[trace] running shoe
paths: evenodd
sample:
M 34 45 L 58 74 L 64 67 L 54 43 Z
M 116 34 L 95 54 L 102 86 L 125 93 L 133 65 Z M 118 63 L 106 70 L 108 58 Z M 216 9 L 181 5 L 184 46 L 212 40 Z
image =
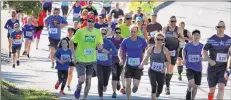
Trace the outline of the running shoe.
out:
M 15 64 L 14 63 L 12 67 L 15 68 Z
M 60 85 L 60 83 L 58 82 L 56 82 L 55 87 L 55 89 L 58 89 Z
M 134 86 L 133 85 L 132 92 L 135 93 L 136 93 L 138 89 L 138 87 Z
M 19 60 L 17 60 L 17 66 L 21 65 L 20 64 Z
M 65 95 L 66 95 L 62 89 L 60 92 L 60 94 Z
M 121 86 L 118 82 L 117 87 L 118 92 L 119 91 L 121 87 Z
M 170 88 L 168 87 L 165 88 L 166 95 L 170 95 Z
M 187 89 L 186 100 L 191 100 L 191 91 L 188 91 Z
M 181 81 L 182 81 L 182 77 L 183 76 L 179 75 L 178 80 Z
M 75 98 L 78 99 L 79 99 L 82 86 L 77 86 L 77 88 L 75 92 L 74 93 Z
M 26 55 L 26 51 L 25 50 L 22 54 L 22 55 Z
M 120 93 L 125 94 L 126 94 L 125 89 L 123 87 L 120 91 Z
M 68 87 L 68 91 L 71 91 L 71 89 L 69 85 L 66 87 Z
M 116 98 L 117 96 L 118 95 L 114 92 L 112 95 L 112 98 Z

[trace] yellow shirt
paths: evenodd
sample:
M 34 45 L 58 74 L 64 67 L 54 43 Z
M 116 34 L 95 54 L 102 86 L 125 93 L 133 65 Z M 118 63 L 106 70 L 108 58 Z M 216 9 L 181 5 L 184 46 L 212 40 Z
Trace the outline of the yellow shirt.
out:
M 129 28 L 131 27 L 127 26 L 124 22 L 124 24 L 119 25 L 119 27 L 121 30 L 121 37 L 124 38 L 130 37 L 130 33 Z M 138 36 L 142 36 L 140 29 L 138 32 Z

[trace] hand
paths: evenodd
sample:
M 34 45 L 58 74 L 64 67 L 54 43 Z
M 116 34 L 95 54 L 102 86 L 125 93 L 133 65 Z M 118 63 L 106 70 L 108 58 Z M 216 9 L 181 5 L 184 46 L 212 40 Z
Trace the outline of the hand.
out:
M 211 66 L 217 65 L 216 64 L 216 62 L 212 60 L 210 60 L 208 61 Z
M 229 76 L 227 72 L 225 72 L 224 76 L 225 80 L 228 80 Z M 229 70 L 229 72 L 230 72 L 230 71 Z

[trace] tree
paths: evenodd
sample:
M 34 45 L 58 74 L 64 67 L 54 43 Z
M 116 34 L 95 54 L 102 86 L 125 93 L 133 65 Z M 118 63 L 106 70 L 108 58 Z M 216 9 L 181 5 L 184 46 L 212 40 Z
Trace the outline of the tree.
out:
M 4 1 L 3 4 L 2 9 L 3 7 L 3 9 L 7 7 L 7 4 L 9 8 L 15 9 L 22 10 L 24 14 L 28 15 L 32 15 L 32 13 L 34 17 L 37 18 L 42 9 L 42 5 L 41 5 L 40 1 Z

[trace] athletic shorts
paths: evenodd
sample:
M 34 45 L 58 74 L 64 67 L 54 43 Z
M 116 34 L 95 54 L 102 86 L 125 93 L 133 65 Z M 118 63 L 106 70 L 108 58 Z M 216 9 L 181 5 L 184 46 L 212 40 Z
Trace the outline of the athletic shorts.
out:
M 61 40 L 57 40 L 49 37 L 49 42 L 50 42 L 49 46 L 54 48 L 57 49 L 58 45 L 58 44 L 60 41 Z
M 208 66 L 207 73 L 207 78 L 208 84 L 210 88 L 213 87 L 214 87 L 218 84 L 216 83 L 222 83 L 226 85 L 227 84 L 227 80 L 225 80 L 224 75 L 227 68 L 225 67 L 227 66 L 218 66 L 214 65 L 216 66 Z
M 68 13 L 68 6 L 61 6 L 62 11 L 63 15 L 67 15 Z
M 195 81 L 196 86 L 197 85 L 201 85 L 201 83 L 202 73 L 197 71 L 195 71 L 191 69 L 187 69 L 186 71 L 186 75 L 188 79 L 188 81 L 192 79 L 196 80 Z
M 47 13 L 47 11 L 50 12 L 51 12 L 52 6 L 43 6 L 43 11 L 44 9 Z
M 119 81 L 120 80 L 120 76 L 122 72 L 123 68 L 124 67 L 119 65 L 121 64 L 117 63 L 114 63 L 113 67 L 112 65 L 112 72 L 111 70 L 112 74 L 112 80 L 115 81 Z
M 43 30 L 44 26 L 37 26 L 39 27 L 34 27 L 36 28 L 36 32 Z
M 16 52 L 21 50 L 21 45 L 16 45 L 18 46 L 12 46 L 12 54 L 16 53 Z
M 126 79 L 127 78 L 131 78 L 135 79 L 140 80 L 142 75 L 142 69 L 134 68 L 133 67 L 133 66 L 126 65 L 125 70 L 125 75 L 124 73 Z
M 182 54 L 183 48 L 180 48 L 179 55 L 178 57 L 182 58 Z
M 97 65 L 96 62 L 85 63 L 83 62 L 79 62 L 75 65 L 78 75 L 78 77 L 84 75 L 92 75 L 94 71 L 95 70 Z

